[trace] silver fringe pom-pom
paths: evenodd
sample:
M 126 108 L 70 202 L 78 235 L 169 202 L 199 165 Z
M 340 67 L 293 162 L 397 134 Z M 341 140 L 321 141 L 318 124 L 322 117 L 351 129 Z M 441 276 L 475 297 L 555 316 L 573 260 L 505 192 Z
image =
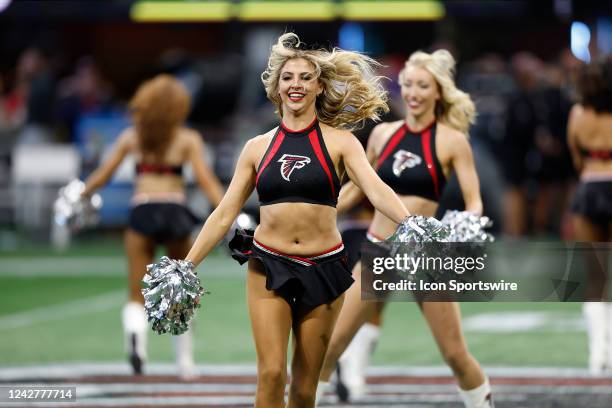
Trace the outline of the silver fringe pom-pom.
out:
M 466 211 L 448 210 L 440 222 L 450 229 L 449 242 L 480 242 L 485 243 L 494 241 L 494 237 L 489 233 L 484 230 L 492 225 L 492 221 L 487 216 L 480 216 Z
M 450 230 L 438 220 L 434 217 L 414 216 L 410 216 L 403 220 L 398 226 L 394 234 L 385 241 L 390 247 L 390 256 L 403 255 L 413 258 L 418 258 L 432 255 L 432 251 L 439 255 L 438 247 L 431 243 L 441 243 L 449 241 Z M 410 280 L 416 279 L 416 275 L 409 273 L 409 271 L 399 268 L 398 272 L 406 278 Z
M 167 333 L 178 335 L 188 331 L 190 321 L 193 317 L 196 309 L 200 307 L 200 300 L 202 295 L 207 293 L 201 285 L 200 280 L 194 271 L 194 266 L 190 261 L 176 260 L 163 256 L 158 263 L 147 265 L 148 274 L 144 276 L 142 293 L 145 300 L 145 310 L 148 320 L 152 325 L 153 330 L 159 334 Z
M 403 220 L 398 226 L 395 232 L 387 241 L 399 243 L 412 243 L 435 242 L 448 242 L 450 232 L 448 228 L 438 220 L 432 217 L 416 216 L 410 216 Z
M 54 203 L 53 208 L 54 213 L 53 220 L 56 225 L 63 227 L 68 227 L 72 232 L 76 232 L 85 228 L 95 226 L 99 221 L 99 211 L 102 206 L 102 197 L 98 194 L 94 194 L 89 197 L 82 197 L 81 195 L 85 188 L 85 184 L 80 180 L 74 180 L 58 190 L 58 196 Z

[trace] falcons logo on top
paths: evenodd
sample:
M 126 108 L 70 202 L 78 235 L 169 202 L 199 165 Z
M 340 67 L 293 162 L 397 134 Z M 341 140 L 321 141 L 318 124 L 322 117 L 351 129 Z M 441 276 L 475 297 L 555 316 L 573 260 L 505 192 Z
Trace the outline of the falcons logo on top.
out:
M 290 176 L 295 169 L 300 169 L 302 168 L 311 162 L 311 159 L 308 157 L 297 155 L 287 154 L 283 154 L 283 156 L 277 161 L 282 163 L 280 169 L 281 175 L 286 181 L 290 181 Z
M 421 157 L 415 154 L 408 151 L 402 149 L 398 151 L 394 154 L 394 161 L 392 167 L 393 172 L 395 176 L 400 177 L 401 173 L 407 168 L 412 168 L 422 163 Z

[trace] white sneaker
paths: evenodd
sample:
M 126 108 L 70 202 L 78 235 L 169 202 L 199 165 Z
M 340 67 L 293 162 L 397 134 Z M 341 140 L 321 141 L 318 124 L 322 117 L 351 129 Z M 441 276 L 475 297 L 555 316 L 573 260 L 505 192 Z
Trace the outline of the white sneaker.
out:
M 608 344 L 608 316 L 607 303 L 603 302 L 585 302 L 583 305 L 583 313 L 585 317 L 587 325 L 587 330 L 589 342 L 589 370 L 592 375 L 597 376 L 602 375 L 608 364 L 609 355 Z
M 463 390 L 459 388 L 458 390 L 462 400 L 465 408 L 494 408 L 494 404 L 491 391 L 491 387 L 488 378 L 485 378 L 484 383 L 477 387 L 473 389 L 469 390 Z
M 380 328 L 370 323 L 365 323 L 359 330 L 339 360 L 337 367 L 337 393 L 340 400 L 344 402 L 350 401 L 354 402 L 364 398 L 366 391 L 366 381 L 365 372 L 371 356 L 380 336 Z
M 173 341 L 175 350 L 176 362 L 179 376 L 181 379 L 188 380 L 192 379 L 196 377 L 196 368 L 193 356 L 193 338 L 191 327 L 188 331 L 181 335 L 173 336 Z
M 605 305 L 606 309 L 607 327 L 607 361 L 606 368 L 608 372 L 612 372 L 612 302 L 606 302 Z
M 315 399 L 315 408 L 318 408 L 326 398 L 324 395 L 329 389 L 331 385 L 330 382 L 319 381 L 317 387 Z
M 132 367 L 134 374 L 139 375 L 143 373 L 143 365 L 147 358 L 146 348 L 147 340 L 147 321 L 143 305 L 137 302 L 129 302 L 122 308 L 122 319 L 124 334 L 125 348 L 127 352 L 129 361 Z

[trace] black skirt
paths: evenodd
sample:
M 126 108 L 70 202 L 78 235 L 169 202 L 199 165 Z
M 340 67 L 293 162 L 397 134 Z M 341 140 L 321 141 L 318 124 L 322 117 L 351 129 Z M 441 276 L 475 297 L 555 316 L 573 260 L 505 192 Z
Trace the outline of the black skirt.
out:
M 190 235 L 194 227 L 199 221 L 186 206 L 176 203 L 148 203 L 135 206 L 130 211 L 128 224 L 130 228 L 137 232 L 152 238 L 159 243 L 180 239 L 184 239 Z
M 346 251 L 342 243 L 318 255 L 309 257 L 302 257 L 285 254 L 262 244 L 253 238 L 253 231 L 236 230 L 235 236 L 229 243 L 233 258 L 243 265 L 250 258 L 256 259 L 262 263 L 266 274 L 266 289 L 273 291 L 278 295 L 282 297 L 292 306 L 312 308 L 320 305 L 329 303 L 337 298 L 349 288 L 353 281 L 347 260 Z
M 571 207 L 573 213 L 581 215 L 596 223 L 607 223 L 612 221 L 612 181 L 583 181 L 579 183 L 574 196 Z

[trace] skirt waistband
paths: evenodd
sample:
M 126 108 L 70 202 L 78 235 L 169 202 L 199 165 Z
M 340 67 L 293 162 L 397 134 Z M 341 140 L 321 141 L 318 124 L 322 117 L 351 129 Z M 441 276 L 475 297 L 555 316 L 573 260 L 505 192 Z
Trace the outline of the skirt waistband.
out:
M 159 203 L 164 203 L 185 204 L 187 200 L 185 194 L 181 192 L 152 192 L 150 193 L 138 193 L 133 196 L 130 201 L 132 206 L 136 206 L 144 204 Z
M 588 172 L 590 173 L 582 174 L 580 178 L 580 182 L 586 183 L 593 182 L 611 182 L 612 180 L 612 172 L 604 172 L 598 173 Z
M 385 241 L 385 239 L 370 231 L 368 231 L 366 235 L 367 240 L 373 243 L 379 243 Z
M 253 246 L 259 250 L 270 255 L 279 257 L 286 260 L 294 262 L 301 265 L 308 266 L 314 265 L 323 261 L 343 251 L 344 249 L 344 245 L 342 241 L 337 245 L 319 254 L 309 257 L 303 257 L 286 254 L 269 247 L 253 239 Z

